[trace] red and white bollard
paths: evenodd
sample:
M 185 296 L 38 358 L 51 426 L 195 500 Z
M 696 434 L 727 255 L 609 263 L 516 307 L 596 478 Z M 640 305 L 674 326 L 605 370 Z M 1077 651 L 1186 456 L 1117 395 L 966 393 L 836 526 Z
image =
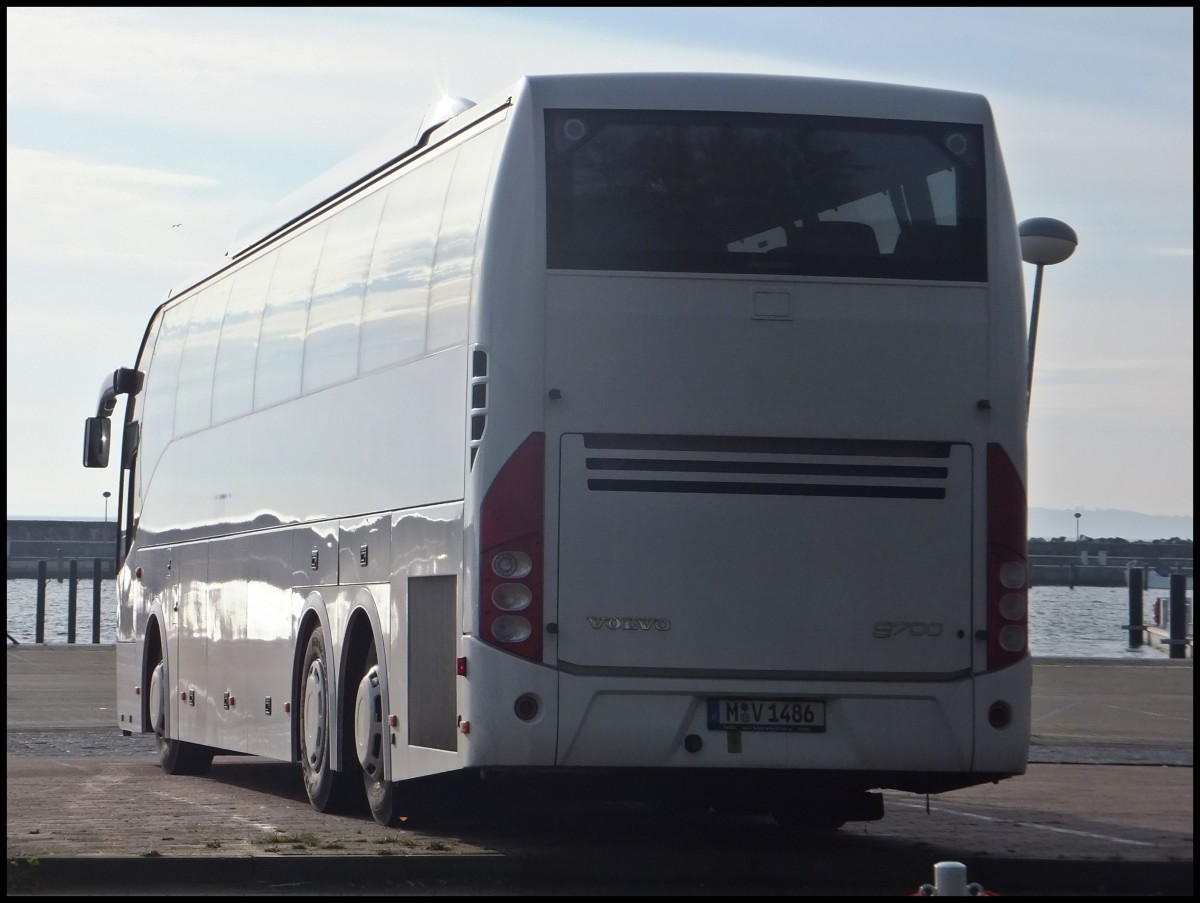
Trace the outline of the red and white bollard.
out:
M 967 896 L 996 895 L 986 891 L 977 883 L 967 883 L 967 867 L 961 862 L 946 861 L 934 864 L 934 884 L 922 884 L 915 896 Z

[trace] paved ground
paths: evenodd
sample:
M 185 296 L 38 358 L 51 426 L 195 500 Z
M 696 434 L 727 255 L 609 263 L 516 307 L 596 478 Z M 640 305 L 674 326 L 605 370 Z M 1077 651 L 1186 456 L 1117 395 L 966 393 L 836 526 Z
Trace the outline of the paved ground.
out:
M 259 894 L 339 892 L 408 894 L 615 893 L 911 893 L 931 876 L 933 863 L 950 860 L 967 863 L 969 879 L 1000 893 L 1026 892 L 1155 895 L 1191 892 L 1193 855 L 1192 662 L 1048 659 L 1035 662 L 1034 743 L 1026 776 L 931 798 L 888 792 L 883 821 L 851 824 L 831 836 L 797 838 L 763 819 L 716 817 L 666 823 L 640 808 L 613 804 L 514 805 L 489 821 L 462 815 L 430 830 L 385 829 L 365 817 L 321 815 L 308 806 L 297 766 L 244 757 L 218 757 L 209 776 L 195 778 L 167 776 L 157 767 L 149 737 L 123 738 L 113 724 L 113 647 L 21 646 L 8 649 L 8 848 L 10 892 L 150 893 L 214 887 Z

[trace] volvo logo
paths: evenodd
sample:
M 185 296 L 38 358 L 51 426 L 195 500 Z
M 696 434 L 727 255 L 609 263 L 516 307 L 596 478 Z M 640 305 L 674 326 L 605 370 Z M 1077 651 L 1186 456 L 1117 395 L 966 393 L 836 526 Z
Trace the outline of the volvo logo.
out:
M 891 621 L 881 620 L 874 623 L 872 631 L 873 637 L 879 639 L 888 639 L 901 636 L 920 637 L 939 637 L 943 631 L 943 622 L 919 622 Z
M 665 618 L 619 617 L 586 616 L 586 620 L 593 630 L 605 629 L 614 630 L 643 631 L 670 631 L 672 622 Z

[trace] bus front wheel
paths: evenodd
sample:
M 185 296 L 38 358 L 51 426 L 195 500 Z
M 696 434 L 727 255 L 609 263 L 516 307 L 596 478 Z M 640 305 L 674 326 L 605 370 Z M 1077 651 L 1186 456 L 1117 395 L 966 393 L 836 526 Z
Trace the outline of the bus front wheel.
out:
M 211 748 L 167 737 L 168 693 L 165 658 L 160 657 L 151 674 L 149 701 L 159 763 L 165 772 L 172 775 L 201 775 L 207 773 L 211 766 L 214 752 Z
M 330 752 L 331 730 L 336 711 L 332 706 L 329 659 L 323 629 L 317 626 L 310 635 L 305 653 L 302 674 L 299 734 L 302 769 L 306 791 L 312 807 L 321 812 L 343 812 L 352 806 L 353 788 L 350 778 L 346 771 L 337 772 L 332 769 Z

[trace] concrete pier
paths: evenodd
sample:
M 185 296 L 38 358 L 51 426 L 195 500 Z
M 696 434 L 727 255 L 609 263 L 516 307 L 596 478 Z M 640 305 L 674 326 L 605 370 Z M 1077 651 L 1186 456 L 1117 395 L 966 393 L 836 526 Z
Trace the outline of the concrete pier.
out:
M 308 805 L 297 765 L 221 755 L 205 777 L 172 777 L 158 768 L 150 736 L 122 737 L 114 722 L 115 666 L 113 646 L 20 646 L 7 649 L 9 893 L 404 893 L 411 894 L 671 893 L 911 894 L 931 879 L 935 862 L 960 861 L 988 892 L 1151 896 L 1191 894 L 1193 859 L 1193 676 L 1191 660 L 1043 659 L 1035 660 L 1031 765 L 1022 777 L 930 797 L 886 791 L 883 821 L 849 824 L 831 835 L 796 837 L 761 819 L 710 816 L 665 824 L 649 814 L 613 804 L 558 806 L 531 801 L 490 824 L 457 818 L 431 830 L 384 829 L 365 815 L 321 815 Z
M 117 525 L 115 521 L 15 520 L 9 519 L 7 523 L 6 546 L 6 572 L 9 579 L 38 577 L 38 561 L 46 562 L 49 577 L 55 579 L 66 578 L 70 560 L 81 561 L 80 570 L 88 576 L 92 573 L 92 560 L 99 559 L 102 563 L 103 578 L 114 577 L 117 548 Z

